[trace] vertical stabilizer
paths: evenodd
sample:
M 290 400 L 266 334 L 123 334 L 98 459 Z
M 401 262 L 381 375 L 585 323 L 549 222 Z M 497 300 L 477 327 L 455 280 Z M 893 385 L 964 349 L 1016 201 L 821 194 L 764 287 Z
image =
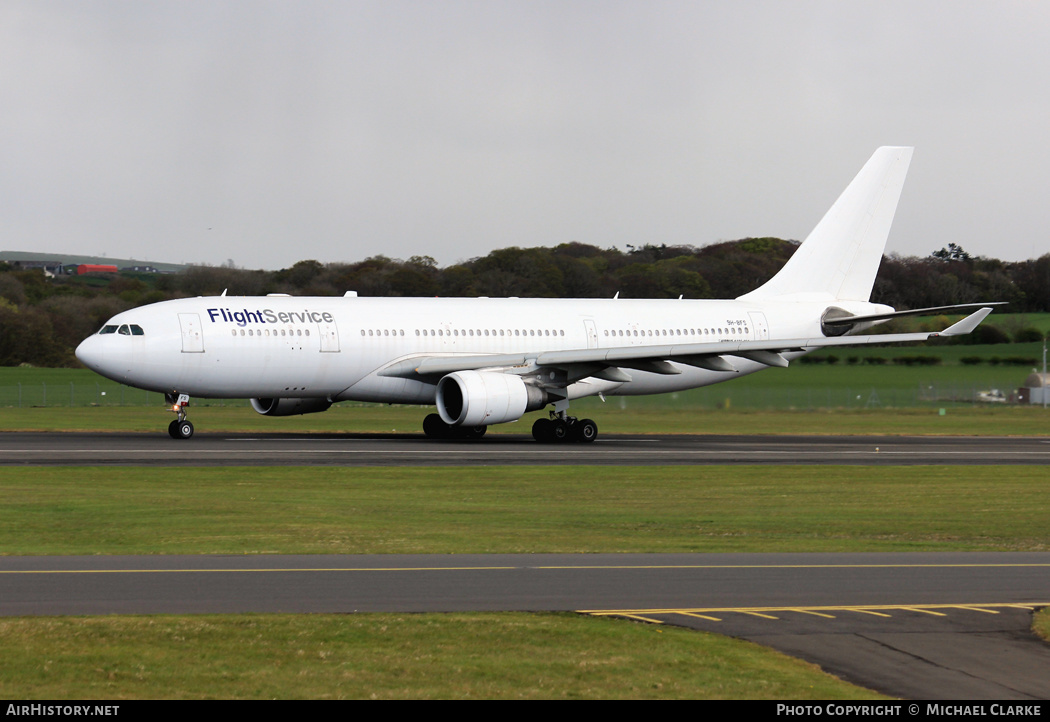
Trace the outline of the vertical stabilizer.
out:
M 839 300 L 868 301 L 879 266 L 913 151 L 911 147 L 882 147 L 877 150 L 823 218 L 780 271 L 764 285 L 740 298 L 740 300 L 760 300 L 777 297 L 827 295 Z

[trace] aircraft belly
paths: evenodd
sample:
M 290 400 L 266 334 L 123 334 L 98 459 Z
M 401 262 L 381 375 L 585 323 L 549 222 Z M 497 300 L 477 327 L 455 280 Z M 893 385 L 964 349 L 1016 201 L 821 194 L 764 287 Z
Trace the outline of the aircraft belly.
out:
M 435 403 L 436 385 L 412 379 L 389 377 L 380 377 L 373 374 L 366 377 L 340 392 L 335 399 L 339 401 L 348 400 L 385 403 L 420 404 L 431 404 Z

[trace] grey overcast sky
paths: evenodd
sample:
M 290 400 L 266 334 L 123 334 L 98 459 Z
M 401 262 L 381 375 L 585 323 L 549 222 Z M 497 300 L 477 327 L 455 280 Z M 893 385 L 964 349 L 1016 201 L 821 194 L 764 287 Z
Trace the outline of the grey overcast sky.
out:
M 84 254 L 273 269 L 311 258 L 324 262 L 430 255 L 443 266 L 509 246 L 549 246 L 573 240 L 605 247 L 654 243 L 703 245 L 750 235 L 803 239 L 878 145 L 915 145 L 916 151 L 887 251 L 922 256 L 955 241 L 971 253 L 1018 261 L 1050 252 L 1050 142 L 1050 3 L 1035 1 L 605 0 L 287 0 L 1 0 L 0 5 L 0 249 Z

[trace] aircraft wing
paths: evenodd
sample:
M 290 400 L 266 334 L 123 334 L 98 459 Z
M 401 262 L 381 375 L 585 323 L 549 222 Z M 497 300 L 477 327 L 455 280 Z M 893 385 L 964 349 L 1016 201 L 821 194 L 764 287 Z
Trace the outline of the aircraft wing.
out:
M 378 371 L 379 376 L 410 378 L 440 376 L 457 371 L 499 369 L 514 373 L 528 373 L 543 368 L 577 368 L 576 378 L 593 375 L 613 380 L 630 381 L 630 376 L 617 371 L 624 368 L 669 375 L 682 373 L 673 363 L 683 364 L 711 370 L 731 372 L 736 371 L 730 358 L 741 358 L 776 367 L 787 367 L 789 361 L 780 354 L 788 352 L 800 352 L 820 348 L 924 341 L 934 337 L 969 334 L 992 311 L 992 307 L 984 307 L 944 330 L 936 332 L 762 340 L 578 349 L 509 354 L 445 356 L 427 355 L 401 360 Z

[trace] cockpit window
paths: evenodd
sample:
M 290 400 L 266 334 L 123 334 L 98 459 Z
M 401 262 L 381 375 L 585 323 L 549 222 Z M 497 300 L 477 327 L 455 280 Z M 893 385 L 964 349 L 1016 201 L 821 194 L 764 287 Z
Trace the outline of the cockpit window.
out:
M 113 324 L 106 325 L 97 333 L 100 335 L 115 334 L 137 336 L 143 336 L 144 332 L 143 328 L 136 324 L 126 324 L 118 325 Z

